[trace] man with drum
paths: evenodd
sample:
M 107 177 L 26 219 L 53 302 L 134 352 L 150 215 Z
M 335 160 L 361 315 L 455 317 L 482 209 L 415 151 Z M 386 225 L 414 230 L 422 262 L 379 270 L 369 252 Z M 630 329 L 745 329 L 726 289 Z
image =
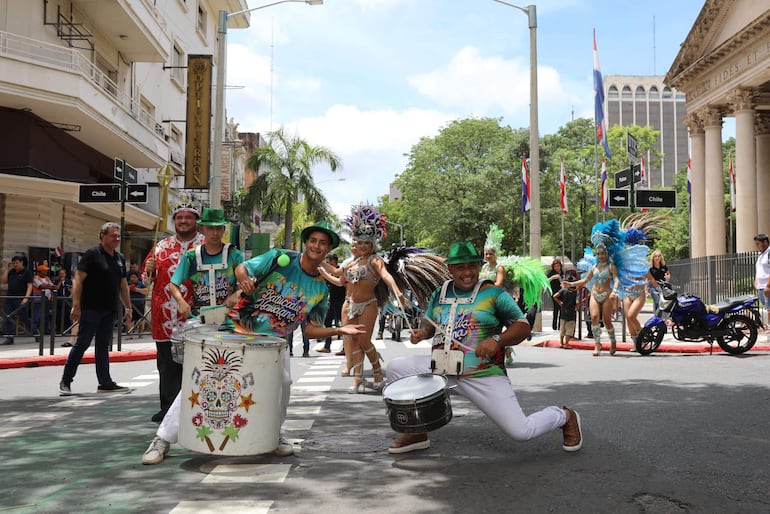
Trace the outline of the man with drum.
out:
M 193 314 L 193 308 L 212 307 L 222 305 L 221 319 L 205 320 L 217 324 L 224 320 L 225 309 L 234 307 L 239 294 L 235 286 L 235 268 L 244 261 L 242 252 L 222 242 L 227 222 L 222 209 L 204 208 L 201 218 L 197 222 L 205 239 L 205 243 L 185 252 L 179 261 L 169 283 L 169 288 L 172 298 L 176 301 L 178 313 L 186 319 Z M 156 464 L 162 461 L 169 448 L 169 444 L 176 441 L 179 429 L 180 395 L 179 392 L 162 420 L 155 437 L 141 459 L 144 464 Z M 193 306 L 187 301 L 181 288 L 185 284 L 190 284 Z M 213 299 L 211 295 L 212 289 L 215 293 Z
M 519 344 L 529 336 L 530 330 L 526 319 L 510 295 L 490 282 L 478 279 L 482 257 L 470 242 L 452 243 L 446 262 L 451 278 L 432 294 L 421 326 L 412 332 L 411 341 L 414 345 L 423 340 L 433 337 L 433 355 L 401 357 L 390 361 L 387 374 L 390 385 L 385 389 L 384 396 L 387 404 L 389 387 L 398 388 L 397 380 L 420 374 L 442 371 L 447 374 L 448 384 L 478 407 L 513 440 L 526 441 L 561 427 L 563 434 L 563 449 L 570 452 L 579 450 L 582 445 L 580 417 L 572 408 L 551 406 L 527 416 L 522 411 L 507 375 L 504 364 L 505 347 Z M 430 448 L 427 429 L 421 433 L 404 433 L 388 447 L 389 453 L 403 453 Z M 445 365 L 446 361 L 454 362 L 451 366 Z

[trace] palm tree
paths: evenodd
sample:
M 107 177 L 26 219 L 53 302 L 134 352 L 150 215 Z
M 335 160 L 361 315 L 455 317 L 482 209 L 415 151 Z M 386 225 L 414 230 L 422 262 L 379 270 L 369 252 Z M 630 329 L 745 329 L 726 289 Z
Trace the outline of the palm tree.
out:
M 302 197 L 305 201 L 308 216 L 313 220 L 326 218 L 330 212 L 328 201 L 314 183 L 312 175 L 312 167 L 317 164 L 327 163 L 333 173 L 342 165 L 341 158 L 326 147 L 312 146 L 306 141 L 298 137 L 288 137 L 281 128 L 266 135 L 269 144 L 256 150 L 247 161 L 247 166 L 257 173 L 257 177 L 248 190 L 245 203 L 252 208 L 260 210 L 263 215 L 279 215 L 284 217 L 284 248 L 290 248 L 293 240 L 293 207 Z

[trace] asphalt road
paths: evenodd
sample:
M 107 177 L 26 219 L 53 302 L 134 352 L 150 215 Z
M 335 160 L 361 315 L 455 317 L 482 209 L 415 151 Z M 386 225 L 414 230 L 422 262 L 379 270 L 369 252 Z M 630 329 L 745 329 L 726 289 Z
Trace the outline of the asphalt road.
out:
M 740 356 L 663 354 L 644 357 L 628 352 L 594 358 L 588 351 L 520 346 L 509 374 L 525 413 L 550 405 L 566 405 L 579 410 L 584 422 L 584 449 L 571 455 L 561 449 L 561 431 L 525 443 L 510 441 L 472 405 L 461 398 L 453 399 L 454 420 L 431 435 L 431 449 L 397 456 L 385 452 L 395 433 L 390 429 L 381 395 L 346 395 L 349 378 L 338 377 L 343 358 L 312 353 L 312 357 L 292 359 L 295 384 L 286 427 L 298 450 L 294 456 L 221 457 L 199 454 L 175 445 L 162 465 L 143 466 L 140 459 L 157 426 L 148 420 L 157 407 L 157 375 L 153 360 L 112 364 L 113 379 L 132 388 L 130 394 L 97 395 L 93 364 L 82 366 L 73 385 L 74 397 L 61 398 L 55 393 L 62 367 L 0 370 L 0 404 L 2 408 L 0 512 L 173 512 L 366 513 L 567 512 L 762 512 L 770 512 L 767 474 L 770 469 L 770 387 L 768 351 Z M 396 356 L 428 349 L 387 340 L 378 342 L 386 362 Z

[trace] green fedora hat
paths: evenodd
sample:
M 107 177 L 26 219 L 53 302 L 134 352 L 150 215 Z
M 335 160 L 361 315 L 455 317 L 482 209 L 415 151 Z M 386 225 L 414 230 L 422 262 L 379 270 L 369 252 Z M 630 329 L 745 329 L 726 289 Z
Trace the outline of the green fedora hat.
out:
M 201 217 L 197 223 L 202 226 L 226 226 L 229 222 L 225 219 L 223 210 L 215 208 L 204 208 Z
M 452 244 L 450 247 L 447 258 L 444 262 L 448 265 L 481 262 L 483 261 L 483 257 L 479 254 L 474 246 L 471 242 L 458 242 Z
M 301 237 L 303 244 L 304 244 L 312 232 L 317 231 L 321 231 L 327 234 L 330 238 L 332 248 L 336 248 L 340 244 L 340 239 L 329 222 L 321 220 L 303 229 L 301 233 Z

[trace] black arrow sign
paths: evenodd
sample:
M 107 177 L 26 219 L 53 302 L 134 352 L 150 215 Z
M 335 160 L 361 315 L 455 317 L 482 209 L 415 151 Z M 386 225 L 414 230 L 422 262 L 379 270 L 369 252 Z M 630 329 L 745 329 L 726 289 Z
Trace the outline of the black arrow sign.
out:
M 641 208 L 676 208 L 676 190 L 636 190 L 636 205 Z

